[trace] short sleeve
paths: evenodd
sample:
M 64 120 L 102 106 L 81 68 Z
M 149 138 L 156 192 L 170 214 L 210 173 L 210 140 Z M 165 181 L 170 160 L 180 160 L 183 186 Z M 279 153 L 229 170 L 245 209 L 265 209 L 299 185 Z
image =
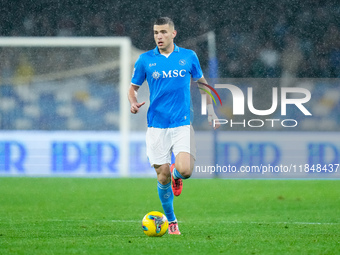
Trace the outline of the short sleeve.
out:
M 191 75 L 193 79 L 199 79 L 203 77 L 203 73 L 197 56 L 195 52 L 193 52 L 192 60 Z
M 141 86 L 143 83 L 146 77 L 146 75 L 143 58 L 142 59 L 142 55 L 140 55 L 134 66 L 134 70 L 133 71 L 131 83 L 135 85 Z

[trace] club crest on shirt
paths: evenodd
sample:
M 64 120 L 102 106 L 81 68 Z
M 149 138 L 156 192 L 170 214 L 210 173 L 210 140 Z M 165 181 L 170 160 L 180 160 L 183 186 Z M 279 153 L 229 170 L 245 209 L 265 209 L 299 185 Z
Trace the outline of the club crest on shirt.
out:
M 187 63 L 186 62 L 184 59 L 180 59 L 182 60 L 179 60 L 179 64 L 183 66 Z
M 152 74 L 152 77 L 157 80 L 160 76 L 160 73 L 156 71 L 155 70 Z

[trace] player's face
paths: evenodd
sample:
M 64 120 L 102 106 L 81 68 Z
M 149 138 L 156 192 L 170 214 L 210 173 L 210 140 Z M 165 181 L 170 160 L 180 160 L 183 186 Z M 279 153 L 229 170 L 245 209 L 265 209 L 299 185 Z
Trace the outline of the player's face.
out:
M 173 49 L 173 41 L 177 33 L 172 26 L 169 26 L 169 24 L 164 24 L 166 25 L 154 25 L 154 38 L 157 45 L 161 53 L 170 53 Z

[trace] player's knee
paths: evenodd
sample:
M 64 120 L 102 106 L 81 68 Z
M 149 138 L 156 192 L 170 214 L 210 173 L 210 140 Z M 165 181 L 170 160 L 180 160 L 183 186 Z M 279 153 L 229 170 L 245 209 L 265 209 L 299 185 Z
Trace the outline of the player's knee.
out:
M 190 178 L 192 173 L 190 172 L 192 171 L 184 171 L 181 175 L 186 179 Z
M 180 152 L 176 157 L 176 159 L 175 166 L 177 170 L 182 176 L 182 177 L 186 179 L 190 177 L 192 174 L 194 166 L 194 160 L 193 156 L 188 153 L 184 152 Z
M 183 165 L 183 164 L 177 167 L 176 165 L 177 172 L 178 171 L 185 179 L 190 178 L 190 177 L 192 174 L 192 169 L 190 165 L 185 165 L 187 164 Z
M 158 182 L 162 184 L 163 185 L 165 185 L 169 183 L 171 179 L 170 176 L 171 175 L 162 174 L 158 174 L 157 177 Z
M 157 178 L 158 182 L 159 182 L 163 185 L 165 185 L 169 183 L 171 179 L 169 168 L 169 166 L 163 165 L 161 166 L 155 166 L 155 167 L 157 174 Z

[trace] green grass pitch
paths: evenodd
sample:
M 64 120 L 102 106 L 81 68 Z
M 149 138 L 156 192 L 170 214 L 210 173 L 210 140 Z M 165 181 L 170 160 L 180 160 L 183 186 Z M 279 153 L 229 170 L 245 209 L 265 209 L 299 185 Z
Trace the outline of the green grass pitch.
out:
M 182 195 L 174 200 L 175 210 L 182 236 L 165 235 L 157 238 L 148 237 L 142 232 L 141 221 L 146 213 L 153 210 L 163 211 L 158 198 L 155 179 L 93 179 L 71 178 L 0 178 L 0 254 L 221 254 L 338 254 L 340 250 L 340 180 L 245 180 L 211 179 L 190 179 L 185 181 Z

